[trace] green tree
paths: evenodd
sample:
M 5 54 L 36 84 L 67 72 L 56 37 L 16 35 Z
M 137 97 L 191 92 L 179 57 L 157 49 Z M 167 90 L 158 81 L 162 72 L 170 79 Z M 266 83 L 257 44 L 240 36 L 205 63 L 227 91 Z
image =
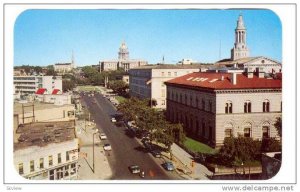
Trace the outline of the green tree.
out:
M 71 90 L 73 90 L 74 87 L 75 89 L 75 85 L 74 81 L 66 80 L 62 80 L 62 88 L 64 92 Z
M 116 93 L 120 95 L 124 95 L 129 87 L 130 86 L 123 81 L 121 80 L 113 80 L 115 81 L 110 81 L 109 84 L 109 88 L 110 88 Z
M 47 69 L 46 75 L 51 76 L 56 76 L 57 74 L 54 69 L 54 66 L 53 65 L 49 65 L 48 64 Z
M 282 137 L 282 118 L 281 117 L 277 117 L 276 121 L 274 125 L 276 129 L 278 134 L 280 137 L 281 139 Z
M 235 137 L 225 138 L 224 143 L 224 145 L 222 146 L 218 155 L 219 157 L 218 159 L 221 164 L 230 165 L 240 165 L 244 163 L 252 161 L 256 158 L 257 154 L 260 154 L 261 146 L 261 142 L 257 140 L 252 140 L 254 139 L 246 137 L 242 137 L 238 136 L 240 137 Z

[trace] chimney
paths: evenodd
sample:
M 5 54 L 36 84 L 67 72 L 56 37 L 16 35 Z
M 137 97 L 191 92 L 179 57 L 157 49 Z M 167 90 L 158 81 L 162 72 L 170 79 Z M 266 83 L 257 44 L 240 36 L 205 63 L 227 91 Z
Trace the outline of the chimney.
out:
M 234 86 L 235 85 L 237 84 L 237 75 L 236 77 L 237 74 L 236 73 L 232 73 L 231 82 Z
M 249 67 L 245 69 L 246 71 L 246 76 L 249 78 L 253 78 L 253 69 L 250 67 Z
M 258 67 L 260 68 L 257 68 L 257 76 L 260 78 L 264 78 L 265 73 L 263 68 L 262 67 Z

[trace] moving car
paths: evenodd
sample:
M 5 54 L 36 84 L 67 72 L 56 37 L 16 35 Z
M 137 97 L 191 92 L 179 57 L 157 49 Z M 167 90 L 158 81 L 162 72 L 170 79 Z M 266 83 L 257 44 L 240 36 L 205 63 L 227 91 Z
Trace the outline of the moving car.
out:
M 103 149 L 106 151 L 111 151 L 112 149 L 110 144 L 104 144 Z
M 100 136 L 99 136 L 101 140 L 103 140 L 107 139 L 107 136 L 103 133 L 101 133 Z
M 168 171 L 172 171 L 176 169 L 175 168 L 172 162 L 166 162 L 161 165 Z
M 140 171 L 141 171 L 139 166 L 137 165 L 132 165 L 128 167 L 131 173 L 134 174 L 140 173 Z

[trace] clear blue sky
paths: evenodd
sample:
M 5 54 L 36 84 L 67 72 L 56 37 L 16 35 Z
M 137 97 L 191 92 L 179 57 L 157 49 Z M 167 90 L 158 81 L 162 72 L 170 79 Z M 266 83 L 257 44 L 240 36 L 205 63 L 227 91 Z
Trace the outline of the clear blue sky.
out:
M 15 23 L 14 36 L 14 65 L 38 65 L 42 66 L 51 65 L 60 62 L 71 62 L 72 49 L 74 51 L 75 61 L 78 66 L 98 64 L 100 60 L 116 59 L 120 43 L 124 40 L 128 46 L 131 59 L 146 59 L 150 64 L 161 62 L 163 55 L 166 63 L 175 63 L 184 58 L 189 58 L 201 62 L 211 62 L 230 57 L 230 51 L 234 43 L 234 31 L 239 14 L 242 12 L 247 30 L 247 44 L 250 50 L 250 56 L 265 56 L 282 61 L 282 30 L 280 20 L 276 14 L 269 10 L 256 10 L 133 10 L 28 10 L 19 15 Z M 221 46 L 221 58 L 219 52 Z

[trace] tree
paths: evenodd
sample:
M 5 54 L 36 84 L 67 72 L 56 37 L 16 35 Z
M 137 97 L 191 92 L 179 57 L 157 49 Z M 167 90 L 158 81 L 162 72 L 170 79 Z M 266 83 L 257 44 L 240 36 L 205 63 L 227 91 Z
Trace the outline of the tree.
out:
M 281 117 L 277 117 L 276 120 L 275 124 L 274 125 L 276 129 L 278 134 L 280 137 L 281 139 L 282 137 L 282 118 Z
M 252 161 L 256 158 L 257 154 L 260 154 L 261 146 L 261 142 L 257 140 L 253 140 L 252 138 L 238 136 L 240 137 L 235 137 L 225 138 L 224 143 L 224 145 L 222 146 L 218 155 L 219 157 L 218 159 L 221 164 L 230 165 L 228 166 L 236 165 L 240 165 L 247 162 Z
M 62 86 L 63 92 L 69 91 L 70 90 L 74 90 L 72 89 L 76 86 L 75 85 L 74 81 L 66 80 L 62 80 Z
M 129 87 L 130 86 L 123 81 L 121 80 L 113 80 L 115 81 L 110 81 L 109 84 L 109 88 L 110 88 L 116 93 L 120 95 L 124 95 Z
M 54 69 L 54 66 L 53 65 L 49 65 L 48 67 L 47 65 L 47 70 L 46 75 L 51 76 L 56 76 L 57 74 Z

